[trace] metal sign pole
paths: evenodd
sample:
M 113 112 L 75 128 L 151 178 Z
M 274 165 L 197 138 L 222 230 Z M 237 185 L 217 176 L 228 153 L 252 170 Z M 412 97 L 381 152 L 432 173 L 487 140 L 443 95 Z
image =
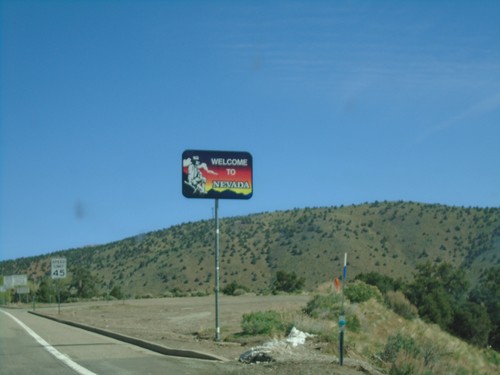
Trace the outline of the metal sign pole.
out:
M 345 322 L 344 299 L 344 289 L 346 281 L 347 254 L 345 252 L 344 258 L 344 262 L 342 282 L 341 310 L 339 320 L 340 335 L 339 340 L 339 364 L 343 367 L 344 357 L 344 340 Z
M 67 264 L 66 258 L 52 258 L 51 261 L 51 277 L 56 285 L 57 291 L 58 313 L 60 315 L 60 310 L 61 298 L 60 294 L 61 284 L 61 278 L 66 278 L 67 272 L 66 270 Z M 50 300 L 50 295 L 49 298 Z
M 215 230 L 216 234 L 215 239 L 215 304 L 216 326 L 216 335 L 215 340 L 220 342 L 220 332 L 219 311 L 219 291 L 220 287 L 219 282 L 219 235 L 220 233 L 219 229 L 218 206 L 218 200 L 216 197 L 215 202 Z
M 61 303 L 60 292 L 60 283 L 58 278 L 57 283 L 57 291 L 58 307 L 58 313 L 60 316 L 60 307 L 61 309 L 60 305 Z

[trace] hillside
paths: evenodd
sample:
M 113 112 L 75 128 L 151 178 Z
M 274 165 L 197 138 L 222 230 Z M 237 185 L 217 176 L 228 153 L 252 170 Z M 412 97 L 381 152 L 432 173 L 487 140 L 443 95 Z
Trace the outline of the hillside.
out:
M 341 207 L 307 208 L 220 219 L 220 264 L 221 288 L 232 281 L 258 292 L 268 289 L 277 270 L 285 270 L 306 278 L 306 289 L 313 289 L 322 283 L 340 276 L 344 253 L 348 252 L 348 279 L 362 272 L 374 271 L 396 278 L 410 279 L 417 264 L 427 261 L 446 262 L 466 270 L 472 285 L 486 268 L 500 264 L 500 208 L 463 208 L 400 201 L 396 202 L 381 202 Z M 26 274 L 36 284 L 49 274 L 51 257 L 66 257 L 69 269 L 76 266 L 89 269 L 97 278 L 101 292 L 106 293 L 118 285 L 127 296 L 160 295 L 173 291 L 212 292 L 214 283 L 214 224 L 212 219 L 198 222 L 187 223 L 102 245 L 55 252 L 51 254 L 0 262 L 1 275 Z

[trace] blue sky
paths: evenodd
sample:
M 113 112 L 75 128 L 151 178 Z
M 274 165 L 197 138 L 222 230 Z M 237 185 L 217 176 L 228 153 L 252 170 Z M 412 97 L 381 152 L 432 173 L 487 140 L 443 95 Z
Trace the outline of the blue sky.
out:
M 101 244 L 186 222 L 210 219 L 214 201 L 183 198 L 181 191 L 181 155 L 185 149 L 247 151 L 253 155 L 254 192 L 251 200 L 222 200 L 219 205 L 221 217 L 306 207 L 350 205 L 364 202 L 401 200 L 461 206 L 500 207 L 500 1 L 297 1 L 2 1 L 1 5 L 0 86 L 1 155 L 0 261 L 89 245 Z

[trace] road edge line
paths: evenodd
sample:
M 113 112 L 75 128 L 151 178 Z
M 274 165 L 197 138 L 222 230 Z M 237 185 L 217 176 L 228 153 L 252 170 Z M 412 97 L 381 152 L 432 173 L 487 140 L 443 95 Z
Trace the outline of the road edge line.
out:
M 173 349 L 144 340 L 129 336 L 110 331 L 76 322 L 66 320 L 32 311 L 28 311 L 28 313 L 64 324 L 89 331 L 105 336 L 153 351 L 162 354 L 172 356 L 206 360 L 221 361 L 228 361 L 228 359 L 211 354 L 191 350 L 179 349 Z
M 51 345 L 28 326 L 16 317 L 0 308 L 0 312 L 6 315 L 12 319 L 31 336 L 45 349 L 52 355 L 59 360 L 72 369 L 77 372 L 81 375 L 97 375 L 97 374 L 80 365 L 74 361 L 68 356 L 60 352 Z

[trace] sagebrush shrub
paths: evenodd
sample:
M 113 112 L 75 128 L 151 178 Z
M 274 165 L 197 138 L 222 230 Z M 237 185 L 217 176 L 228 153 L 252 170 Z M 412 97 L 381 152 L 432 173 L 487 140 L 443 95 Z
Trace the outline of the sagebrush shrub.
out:
M 359 303 L 367 301 L 372 298 L 374 298 L 381 303 L 382 297 L 380 292 L 377 287 L 367 284 L 361 281 L 357 281 L 350 284 L 345 289 L 345 295 L 351 302 L 355 303 Z
M 410 303 L 410 302 L 403 293 L 399 291 L 394 292 L 389 290 L 385 296 L 385 301 L 389 308 L 399 315 L 406 319 L 410 320 L 415 319 L 418 315 L 418 311 L 416 307 Z
M 241 324 L 244 334 L 249 335 L 262 335 L 285 334 L 291 328 L 289 324 L 283 320 L 281 315 L 279 312 L 268 310 L 270 311 L 256 312 L 243 315 Z
M 338 294 L 330 294 L 326 295 L 316 295 L 309 301 L 304 309 L 305 313 L 313 318 L 334 320 L 338 319 L 340 313 L 341 305 L 341 296 Z
M 418 352 L 418 348 L 416 342 L 412 337 L 404 335 L 399 333 L 389 337 L 383 352 L 382 355 L 382 359 L 390 363 L 394 363 L 400 352 L 403 352 L 415 358 Z

